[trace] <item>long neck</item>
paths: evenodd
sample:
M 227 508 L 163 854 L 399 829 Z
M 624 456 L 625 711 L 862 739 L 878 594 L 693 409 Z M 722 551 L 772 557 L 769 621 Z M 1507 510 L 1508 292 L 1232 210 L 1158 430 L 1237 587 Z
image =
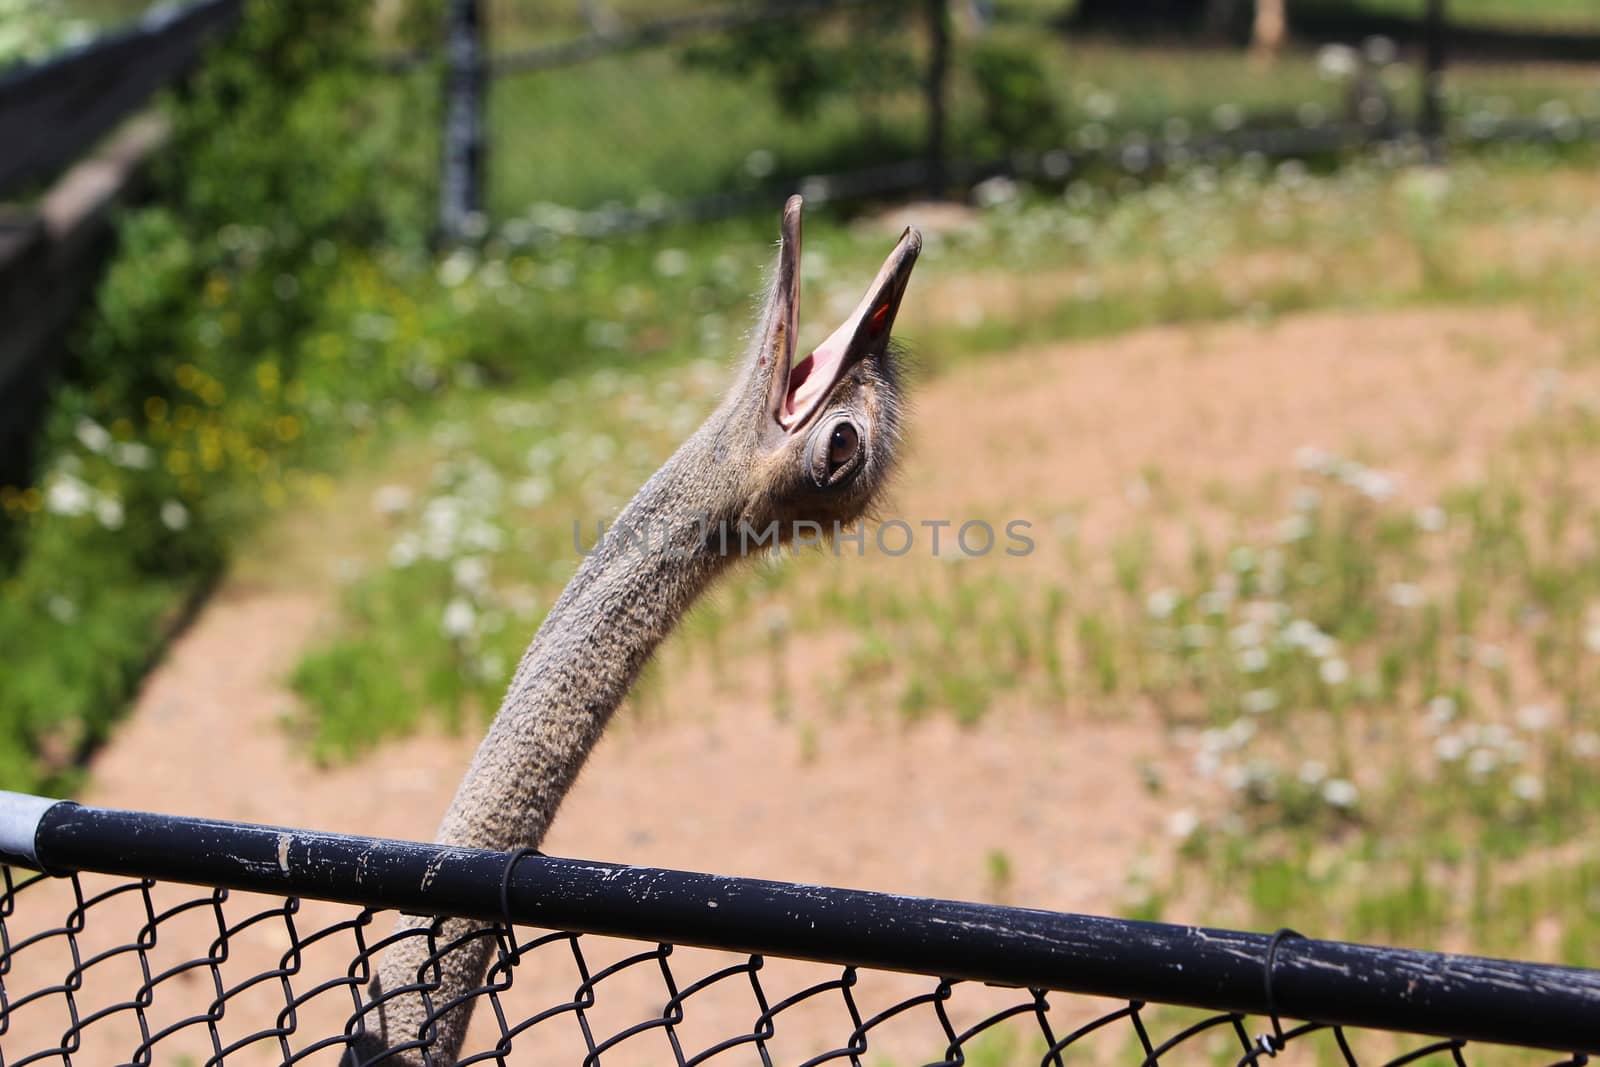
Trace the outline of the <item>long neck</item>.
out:
M 439 843 L 502 850 L 537 846 L 587 756 L 648 659 L 724 563 L 724 556 L 701 545 L 696 502 L 704 498 L 706 480 L 697 436 L 648 481 L 581 565 L 528 647 L 498 713 L 461 784 L 438 834 Z
M 586 758 L 653 651 L 730 557 L 705 543 L 699 521 L 728 473 L 715 462 L 715 432 L 703 427 L 646 483 L 577 571 L 543 623 L 521 661 L 501 707 L 461 783 L 437 835 L 441 844 L 506 851 L 538 846 Z M 435 1036 L 426 1053 L 411 1050 L 380 1062 L 410 1065 L 454 1063 L 476 1000 L 467 995 L 481 984 L 495 943 L 492 937 L 465 938 L 483 924 L 462 920 L 445 920 L 435 936 L 428 936 L 428 918 L 404 916 L 375 981 L 374 1000 L 381 1004 L 364 1018 L 367 1031 L 345 1062 L 357 1065 L 419 1035 L 430 1025 Z M 416 994 L 381 995 L 419 982 L 439 981 L 429 998 L 433 1006 L 464 1000 L 460 1007 L 430 1021 L 426 1003 Z M 442 955 L 429 951 L 460 940 L 460 947 Z

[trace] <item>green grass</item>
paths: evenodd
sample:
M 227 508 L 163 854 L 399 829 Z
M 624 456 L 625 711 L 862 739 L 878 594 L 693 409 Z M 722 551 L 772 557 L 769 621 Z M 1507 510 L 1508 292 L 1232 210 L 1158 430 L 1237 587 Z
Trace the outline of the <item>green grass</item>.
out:
M 1600 32 L 1600 11 L 1591 0 L 1450 0 L 1447 13 L 1451 21 L 1469 24 L 1483 23 L 1523 30 L 1568 30 L 1591 33 Z M 1422 19 L 1426 13 L 1426 0 L 1361 0 L 1360 7 L 1367 11 Z M 1291 18 L 1295 3 L 1291 0 Z
M 502 218 L 524 213 L 532 205 L 544 202 L 590 208 L 614 201 L 633 208 L 658 197 L 687 198 L 752 188 L 769 173 L 825 173 L 916 153 L 921 117 L 909 100 L 884 109 L 879 121 L 864 126 L 853 103 L 838 101 L 804 124 L 785 118 L 764 86 L 742 86 L 725 78 L 684 68 L 673 52 L 657 50 L 601 60 L 579 67 L 496 79 L 490 98 L 491 163 L 491 207 Z
M 740 80 L 689 68 L 670 47 L 629 54 L 574 67 L 497 79 L 491 93 L 490 203 L 495 216 L 509 219 L 546 202 L 588 209 L 612 202 L 630 206 L 756 188 L 767 175 L 824 174 L 919 154 L 926 122 L 921 96 L 913 88 L 864 101 L 834 99 L 805 121 L 782 115 L 765 80 Z M 961 39 L 950 87 L 950 152 L 957 158 L 990 158 L 997 151 L 967 55 L 977 48 L 1006 48 L 1039 64 L 1062 127 L 1052 143 L 1089 148 L 1130 136 L 1179 141 L 1254 122 L 1289 123 L 1343 118 L 1346 87 L 1320 74 L 1316 55 L 1291 51 L 1266 68 L 1238 51 L 1136 45 L 1077 38 L 1055 29 L 1045 11 L 999 21 L 981 41 Z M 1569 115 L 1600 116 L 1600 93 L 1583 73 L 1555 68 L 1475 66 L 1452 68 L 1447 81 L 1448 107 L 1456 120 Z M 1402 115 L 1413 114 L 1421 90 L 1417 69 L 1401 62 L 1384 78 Z M 905 39 L 915 55 L 924 45 L 912 32 Z

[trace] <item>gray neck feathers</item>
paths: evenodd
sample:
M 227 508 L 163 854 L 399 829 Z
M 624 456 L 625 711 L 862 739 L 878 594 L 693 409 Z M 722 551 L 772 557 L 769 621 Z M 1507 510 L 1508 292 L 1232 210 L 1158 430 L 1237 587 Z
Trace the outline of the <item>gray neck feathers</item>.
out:
M 521 661 L 499 711 L 459 787 L 437 835 L 441 844 L 499 850 L 537 847 L 596 741 L 657 646 L 731 557 L 704 542 L 703 518 L 714 527 L 726 515 L 736 473 L 717 463 L 715 416 L 646 483 L 581 565 L 549 613 Z M 493 938 L 479 937 L 441 958 L 429 959 L 427 939 L 417 936 L 399 942 L 385 955 L 375 987 L 390 990 L 431 978 L 436 964 L 440 986 L 429 995 L 433 1005 L 445 1004 L 481 984 L 494 947 Z M 427 1013 L 420 996 L 401 994 L 367 1015 L 368 1038 L 357 1047 L 363 1057 L 417 1037 Z M 384 1063 L 453 1063 L 463 1039 L 473 1000 L 436 1021 L 437 1035 L 425 1062 L 418 1051 Z M 434 942 L 441 947 L 482 925 L 449 919 Z M 401 929 L 425 929 L 431 920 L 405 916 Z
M 460 786 L 438 835 L 440 843 L 502 850 L 537 846 L 587 755 L 655 649 L 722 566 L 725 557 L 701 544 L 699 517 L 706 511 L 704 478 L 690 476 L 694 439 L 647 482 L 583 563 L 549 613 L 521 661 L 500 710 Z

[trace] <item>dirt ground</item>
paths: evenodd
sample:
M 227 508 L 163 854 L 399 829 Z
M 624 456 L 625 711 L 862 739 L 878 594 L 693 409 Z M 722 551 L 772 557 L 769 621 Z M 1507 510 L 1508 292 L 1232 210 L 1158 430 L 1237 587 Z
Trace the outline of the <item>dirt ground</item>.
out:
M 620 721 L 597 749 L 544 846 L 552 854 L 790 880 L 1098 913 L 1125 911 L 1131 872 L 1163 864 L 1172 847 L 1165 827 L 1171 803 L 1144 788 L 1135 765 L 1171 757 L 1154 722 L 1074 722 L 1070 727 L 1021 707 L 1000 707 L 973 730 L 938 715 L 922 721 L 816 715 L 815 752 L 803 752 L 795 731 L 733 687 L 705 685 L 691 673 L 669 679 L 660 703 L 694 712 Z M 1232 323 L 1149 330 L 1110 340 L 1030 351 L 966 366 L 924 386 L 915 398 L 915 443 L 894 506 L 903 514 L 989 513 L 1022 508 L 1043 516 L 1073 508 L 1087 546 L 1102 543 L 1135 506 L 1127 487 L 1153 467 L 1172 485 L 1248 485 L 1291 466 L 1295 449 L 1308 444 L 1403 469 L 1411 492 L 1479 474 L 1507 432 L 1529 412 L 1538 371 L 1556 362 L 1564 342 L 1523 309 L 1440 309 L 1391 313 L 1302 315 L 1267 324 Z M 425 733 L 356 765 L 323 770 L 310 764 L 281 725 L 294 703 L 282 679 L 333 606 L 330 583 L 289 587 L 258 576 L 227 583 L 148 681 L 134 710 L 93 763 L 86 803 L 405 838 L 429 838 L 477 739 Z M 234 980 L 274 964 L 285 946 L 281 924 L 265 924 L 231 946 Z M 694 1015 L 710 1038 L 748 1029 L 752 1012 L 749 988 Z M 548 1004 L 572 995 L 571 963 L 519 975 Z M 609 1000 L 635 1013 L 660 1011 L 660 979 Z M 898 1063 L 941 1054 L 907 1037 L 872 1046 Z M 41 1010 L 34 1024 L 20 1014 L 5 1044 L 62 1029 Z M 302 1023 L 339 1025 L 349 997 L 304 1010 Z M 125 1015 L 96 1028 L 121 1045 L 133 1031 Z M 664 1041 L 618 1061 L 671 1062 Z M 212 996 L 209 978 L 189 979 L 189 1011 Z M 985 860 L 1002 849 L 1012 868 L 1002 888 Z M 277 1047 L 226 1062 L 275 1062 Z M 106 1045 L 104 1056 L 73 1061 L 106 1064 L 129 1054 Z M 834 1015 L 826 1038 L 842 1045 L 848 1029 Z M 928 984 L 890 979 L 886 990 L 922 990 Z M 189 1042 L 197 1063 L 212 1055 L 208 1042 Z M 307 920 L 343 912 L 308 904 Z M 191 948 L 203 953 L 208 939 L 200 922 Z M 713 1062 L 755 1062 L 746 1049 Z M 536 1062 L 558 1062 L 549 1038 Z M 769 997 L 788 987 L 780 965 Z M 269 1025 L 276 1009 L 264 1009 L 251 1028 Z M 806 716 L 803 679 L 795 703 Z

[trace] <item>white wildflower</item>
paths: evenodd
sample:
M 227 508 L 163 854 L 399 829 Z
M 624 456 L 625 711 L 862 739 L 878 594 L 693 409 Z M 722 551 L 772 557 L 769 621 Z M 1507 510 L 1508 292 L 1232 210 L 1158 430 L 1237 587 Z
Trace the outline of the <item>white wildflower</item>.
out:
M 1179 601 L 1179 594 L 1173 588 L 1161 588 L 1148 595 L 1146 602 L 1146 611 L 1153 618 L 1163 619 L 1169 617 L 1175 609 Z
M 1520 800 L 1531 803 L 1540 799 L 1543 794 L 1543 786 L 1540 780 L 1532 774 L 1519 774 L 1512 779 L 1511 784 L 1512 793 Z
M 519 507 L 530 508 L 537 507 L 548 498 L 550 491 L 549 483 L 543 479 L 535 478 L 530 478 L 517 482 L 512 489 L 512 498 Z
M 1325 782 L 1321 788 L 1321 795 L 1324 801 L 1332 807 L 1348 810 L 1355 806 L 1359 798 L 1358 790 L 1354 783 L 1344 778 L 1333 778 Z
M 96 518 L 105 529 L 116 530 L 122 527 L 125 517 L 123 505 L 116 497 L 103 494 L 97 498 L 94 507 L 94 511 Z
M 53 619 L 64 625 L 72 623 L 77 617 L 78 611 L 76 604 L 68 598 L 59 594 L 54 594 L 46 601 L 46 609 Z
M 51 481 L 45 495 L 45 508 L 52 513 L 69 517 L 81 515 L 89 511 L 93 505 L 95 499 L 93 490 L 81 480 L 69 474 L 58 474 Z
M 1324 684 L 1331 686 L 1337 686 L 1348 680 L 1350 672 L 1347 664 L 1340 658 L 1330 658 L 1323 661 L 1319 666 L 1319 675 Z
M 400 485 L 387 485 L 379 488 L 372 494 L 372 505 L 375 511 L 384 516 L 396 516 L 404 513 L 410 509 L 414 494 L 410 488 Z
M 1467 746 L 1463 738 L 1456 734 L 1444 734 L 1435 740 L 1433 748 L 1435 758 L 1441 763 L 1453 763 L 1459 761 L 1465 753 Z
M 463 546 L 473 550 L 492 553 L 500 550 L 504 541 L 504 536 L 500 529 L 481 519 L 469 523 L 463 530 L 460 539 Z
M 456 586 L 472 594 L 479 595 L 486 591 L 488 583 L 489 567 L 487 563 L 481 556 L 466 556 L 456 560 L 452 566 L 452 580 Z
M 654 262 L 654 269 L 660 276 L 671 278 L 681 276 L 687 271 L 691 264 L 690 256 L 684 250 L 676 248 L 666 248 L 657 253 Z
M 1498 754 L 1490 748 L 1476 748 L 1469 755 L 1467 761 L 1467 769 L 1474 777 L 1482 777 L 1494 771 L 1500 763 Z
M 777 162 L 774 153 L 767 149 L 757 148 L 747 154 L 743 164 L 744 170 L 752 177 L 759 179 L 769 177 L 776 168 Z
M 79 442 L 89 451 L 98 454 L 103 454 L 111 447 L 113 440 L 110 432 L 91 419 L 85 417 L 78 420 L 75 426 L 74 433 Z
M 1430 505 L 1418 508 L 1413 518 L 1419 529 L 1425 532 L 1434 533 L 1443 531 L 1448 523 L 1448 517 L 1446 512 L 1436 505 Z
M 437 274 L 439 282 L 447 288 L 456 288 L 466 282 L 471 276 L 476 266 L 476 256 L 468 249 L 456 249 L 440 263 Z
M 1479 744 L 1494 748 L 1504 748 L 1512 739 L 1511 731 L 1505 725 L 1498 723 L 1491 723 L 1477 727 L 1474 732 Z
M 1309 647 L 1316 638 L 1320 636 L 1320 632 L 1313 622 L 1303 619 L 1294 619 L 1284 629 L 1282 633 L 1282 640 L 1292 647 Z
M 1519 709 L 1516 716 L 1518 725 L 1528 732 L 1541 732 L 1551 724 L 1551 714 L 1546 707 L 1539 705 L 1528 705 Z
M 1415 209 L 1426 210 L 1436 207 L 1450 192 L 1451 177 L 1443 168 L 1429 167 L 1411 170 L 1402 177 L 1400 187 L 1403 196 Z
M 1323 474 L 1331 473 L 1335 468 L 1338 462 L 1337 458 L 1317 447 L 1306 445 L 1297 449 L 1294 456 L 1295 465 L 1302 471 Z
M 1416 607 L 1423 603 L 1425 597 L 1420 587 L 1413 583 L 1407 582 L 1395 582 L 1390 585 L 1386 592 L 1387 598 L 1391 604 L 1398 608 L 1407 609 Z
M 1293 514 L 1279 521 L 1274 532 L 1275 539 L 1281 543 L 1290 543 L 1305 539 L 1310 535 L 1312 528 L 1311 520 L 1305 514 Z
M 1169 835 L 1179 840 L 1184 840 L 1192 836 L 1199 827 L 1200 823 L 1198 816 L 1192 809 L 1186 808 L 1170 813 L 1166 822 L 1166 828 Z
M 398 569 L 403 569 L 415 563 L 421 554 L 416 538 L 410 535 L 406 535 L 396 540 L 390 548 L 388 559 L 391 566 Z
M 1315 787 L 1326 779 L 1328 770 L 1323 762 L 1316 760 L 1306 760 L 1301 764 L 1297 774 L 1298 780 L 1309 787 Z
M 1339 44 L 1328 44 L 1319 49 L 1316 56 L 1316 64 L 1320 77 L 1326 80 L 1335 81 L 1350 77 L 1357 71 L 1360 61 L 1359 56 L 1355 49 L 1347 45 Z
M 448 602 L 441 620 L 441 629 L 445 636 L 453 640 L 459 640 L 470 636 L 476 624 L 476 611 L 469 602 L 461 598 L 455 598 Z
M 505 659 L 500 653 L 484 653 L 477 661 L 477 672 L 481 678 L 492 680 L 502 678 L 506 670 Z
M 1266 650 L 1258 647 L 1251 647 L 1243 650 L 1238 657 L 1238 665 L 1240 670 L 1246 673 L 1259 673 L 1267 668 L 1270 663 L 1270 658 Z
M 1230 629 L 1229 634 L 1229 640 L 1234 647 L 1242 649 L 1260 646 L 1263 642 L 1263 636 L 1261 626 L 1253 620 L 1248 620 Z
M 1244 117 L 1242 109 L 1238 106 L 1230 103 L 1226 103 L 1216 106 L 1211 113 L 1211 122 L 1217 129 L 1225 132 L 1237 129 L 1243 122 Z
M 1378 502 L 1386 501 L 1395 495 L 1397 489 L 1395 477 L 1384 472 L 1364 468 L 1351 479 L 1351 486 L 1369 499 Z
M 150 447 L 138 442 L 121 442 L 113 445 L 111 451 L 111 459 L 114 464 L 126 469 L 142 470 L 150 467 L 154 460 L 154 452 Z
M 1570 743 L 1570 749 L 1575 756 L 1586 759 L 1600 756 L 1600 734 L 1593 731 L 1580 731 L 1573 736 Z
M 1019 188 L 1015 180 L 1002 176 L 996 176 L 981 182 L 972 189 L 972 196 L 976 203 L 982 208 L 993 208 L 1012 203 L 1018 198 Z
M 1241 704 L 1244 710 L 1252 714 L 1264 714 L 1275 710 L 1279 704 L 1279 696 L 1274 690 L 1264 688 L 1247 691 L 1242 697 Z
M 170 530 L 176 532 L 181 531 L 188 526 L 190 517 L 189 511 L 179 500 L 169 499 L 161 505 L 159 515 L 161 522 Z
M 1396 61 L 1398 53 L 1397 45 L 1393 39 L 1383 35 L 1373 35 L 1364 39 L 1361 46 L 1361 50 L 1369 62 L 1376 66 L 1385 66 Z

